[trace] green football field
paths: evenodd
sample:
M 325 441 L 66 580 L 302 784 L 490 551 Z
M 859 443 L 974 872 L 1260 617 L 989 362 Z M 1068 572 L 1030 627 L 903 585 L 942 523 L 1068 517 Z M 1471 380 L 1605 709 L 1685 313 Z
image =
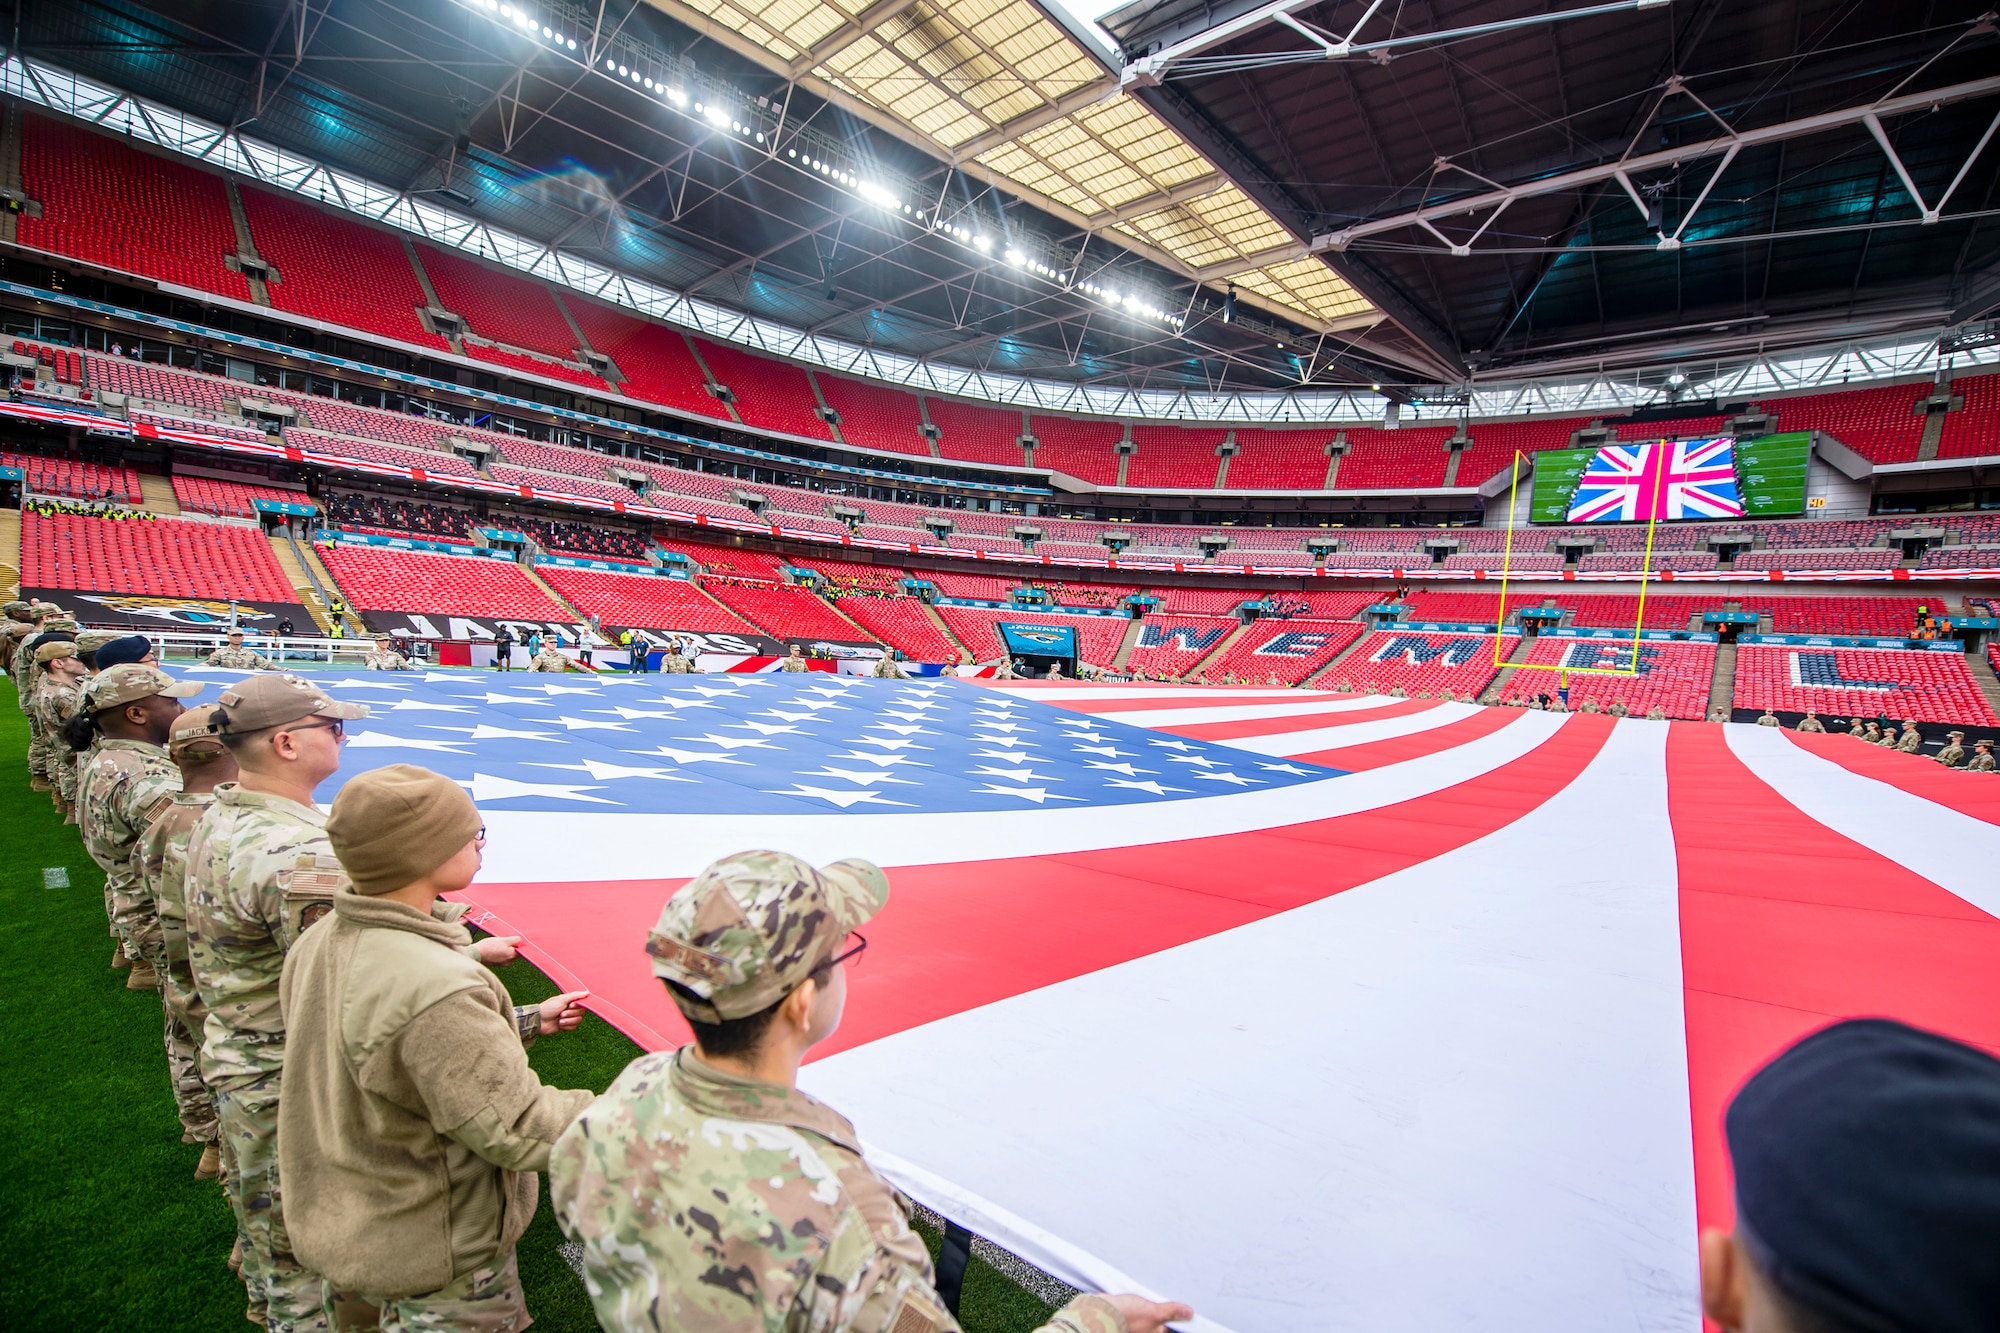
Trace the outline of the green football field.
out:
M 9 997 L 4 1092 L 0 1102 L 0 1328 L 14 1330 L 246 1329 L 244 1290 L 227 1265 L 234 1227 L 220 1186 L 192 1178 L 201 1149 L 182 1144 L 167 1076 L 157 995 L 124 990 L 125 972 L 113 971 L 100 872 L 43 793 L 30 791 L 25 765 L 29 729 L 9 684 L 0 685 L 0 907 L 0 993 Z M 581 1280 L 565 1259 L 544 1186 L 542 1208 L 518 1249 L 529 1309 L 544 1333 L 585 1333 L 598 1327 Z M 530 1060 L 545 1082 L 603 1090 L 640 1048 L 594 1015 L 577 1032 L 537 1042 Z M 1036 1328 L 1051 1308 L 975 1256 L 966 1277 L 962 1316 L 967 1333 L 1009 1333 Z M 498 971 L 518 1002 L 538 1001 L 556 992 L 551 982 L 524 959 Z

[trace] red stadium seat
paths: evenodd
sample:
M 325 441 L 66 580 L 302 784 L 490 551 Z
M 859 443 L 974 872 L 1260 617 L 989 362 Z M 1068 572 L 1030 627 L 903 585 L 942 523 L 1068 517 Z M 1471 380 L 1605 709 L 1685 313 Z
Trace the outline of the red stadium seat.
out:
M 576 618 L 549 598 L 519 567 L 509 561 L 480 557 L 402 551 L 331 542 L 319 548 L 325 564 L 349 602 L 359 609 L 434 615 L 497 617 L 548 623 L 569 623 Z
M 1824 716 L 1887 716 L 1892 719 L 1999 725 L 1961 654 L 1915 650 L 1835 648 L 1746 645 L 1738 648 L 1733 704 L 1738 708 L 1814 711 Z
M 1385 694 L 1400 685 L 1411 695 L 1444 689 L 1475 697 L 1490 683 L 1499 668 L 1495 662 L 1496 641 L 1493 635 L 1425 634 L 1402 630 L 1383 630 L 1370 635 L 1330 675 Z M 1503 637 L 1498 646 L 1502 657 L 1512 652 L 1515 640 Z
M 100 519 L 67 515 L 45 516 L 29 511 L 23 514 L 21 580 L 23 586 L 218 600 L 236 599 L 269 603 L 293 603 L 299 599 L 261 531 L 250 527 L 189 520 Z
M 707 597 L 691 581 L 654 575 L 632 575 L 557 565 L 540 565 L 536 572 L 581 611 L 599 616 L 604 625 L 620 628 L 641 628 L 665 631 L 755 633 L 755 627 Z
M 1717 648 L 1711 643 L 1643 642 L 1638 645 L 1636 670 L 1631 640 L 1617 641 L 1541 638 L 1532 649 L 1526 664 L 1558 670 L 1517 670 L 1501 693 L 1504 700 L 1522 700 L 1545 694 L 1557 699 L 1565 678 L 1569 692 L 1568 708 L 1574 712 L 1587 699 L 1595 699 L 1603 709 L 1621 700 L 1631 715 L 1643 717 L 1657 705 L 1669 719 L 1702 719 L 1706 714 Z M 1632 674 L 1596 674 L 1577 670 L 1564 674 L 1563 668 L 1604 668 Z
M 1275 676 L 1281 684 L 1297 684 L 1328 664 L 1366 631 L 1359 623 L 1298 618 L 1258 620 L 1221 656 L 1204 664 L 1200 674 L 1211 683 L 1231 674 L 1244 681 L 1263 685 Z

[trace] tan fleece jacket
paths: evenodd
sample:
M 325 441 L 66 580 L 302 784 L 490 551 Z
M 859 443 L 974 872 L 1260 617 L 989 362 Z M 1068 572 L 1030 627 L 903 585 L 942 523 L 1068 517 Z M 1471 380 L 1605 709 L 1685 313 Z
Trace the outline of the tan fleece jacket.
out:
M 288 1040 L 277 1133 L 287 1222 L 295 1255 L 339 1289 L 374 1297 L 409 1296 L 437 1289 L 505 1252 L 528 1226 L 551 1145 L 593 1098 L 592 1092 L 544 1087 L 528 1065 L 507 991 L 483 966 L 460 951 L 471 939 L 458 920 L 464 906 L 439 902 L 432 917 L 395 902 L 358 895 L 350 886 L 337 891 L 332 914 L 304 934 L 285 959 L 279 996 Z

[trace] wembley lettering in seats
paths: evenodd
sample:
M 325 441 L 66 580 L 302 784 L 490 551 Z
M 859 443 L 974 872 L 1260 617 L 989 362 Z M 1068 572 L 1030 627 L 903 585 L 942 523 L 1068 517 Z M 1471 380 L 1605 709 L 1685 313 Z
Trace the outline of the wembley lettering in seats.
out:
M 1151 622 L 1142 622 L 1137 648 L 1168 648 L 1175 651 L 1198 652 L 1207 649 L 1217 642 L 1232 626 L 1226 625 L 1204 628 L 1192 626 L 1162 627 Z
M 1831 652 L 1795 652 L 1790 655 L 1790 672 L 1793 685 L 1882 692 L 1900 692 L 1910 687 L 1894 681 L 1845 678 L 1841 673 L 1835 654 Z
M 1325 632 L 1302 631 L 1291 631 L 1279 634 L 1253 650 L 1253 656 L 1273 656 L 1297 658 L 1310 658 L 1334 640 L 1334 636 Z
M 1373 662 L 1401 661 L 1419 665 L 1442 659 L 1447 665 L 1457 666 L 1470 662 L 1480 651 L 1491 651 L 1491 641 L 1483 638 L 1455 638 L 1436 643 L 1423 636 L 1401 634 L 1390 639 L 1374 652 L 1369 660 Z
M 1651 673 L 1659 650 L 1655 647 L 1643 645 L 1638 648 L 1636 671 L 1634 665 L 1634 649 L 1629 643 L 1623 645 L 1597 642 L 1577 642 L 1567 646 L 1560 661 L 1562 668 L 1621 671 L 1643 676 Z

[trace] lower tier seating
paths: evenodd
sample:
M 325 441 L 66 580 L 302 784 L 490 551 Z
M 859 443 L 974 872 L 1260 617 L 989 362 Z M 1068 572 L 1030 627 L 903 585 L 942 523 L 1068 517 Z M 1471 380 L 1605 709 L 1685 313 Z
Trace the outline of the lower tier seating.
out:
M 1493 635 L 1425 634 L 1394 630 L 1374 632 L 1355 649 L 1332 676 L 1360 687 L 1386 693 L 1400 685 L 1410 695 L 1448 689 L 1460 695 L 1476 696 L 1491 682 L 1499 667 L 1495 664 L 1496 641 Z M 1503 656 L 1513 648 L 1511 638 L 1499 644 Z
M 778 582 L 781 578 L 779 557 L 759 550 L 673 539 L 660 542 L 664 549 L 682 554 L 711 574 Z
M 1003 621 L 1035 625 L 1073 626 L 1076 630 L 1079 658 L 1093 666 L 1108 667 L 1116 654 L 1129 620 L 1115 617 L 1074 617 L 1039 613 L 941 605 L 935 609 L 952 631 L 981 661 L 994 660 L 1005 650 L 995 625 Z
M 1413 593 L 1405 600 L 1411 609 L 1408 618 L 1413 621 L 1425 621 L 1442 623 L 1487 624 L 1497 623 L 1500 609 L 1500 595 L 1496 593 L 1467 593 L 1420 590 Z M 1508 598 L 1508 610 L 1510 615 L 1526 603 L 1517 596 Z
M 0 466 L 19 468 L 25 473 L 24 489 L 31 492 L 74 499 L 136 504 L 141 502 L 141 489 L 137 472 L 128 467 L 114 467 L 82 461 L 0 451 Z
M 103 519 L 68 515 L 46 516 L 29 511 L 22 515 L 21 586 L 217 600 L 237 599 L 273 603 L 293 603 L 299 599 L 262 533 L 249 528 L 188 520 Z
M 1980 691 L 1962 654 L 1894 649 L 1813 648 L 1745 645 L 1738 649 L 1733 702 L 1735 708 L 1772 708 L 1783 711 L 1813 710 L 1824 717 L 1874 717 L 1881 713 L 1897 721 L 1908 718 L 1929 722 L 1957 722 L 1988 726 L 2000 724 Z
M 921 602 L 910 596 L 886 596 L 858 592 L 838 598 L 838 609 L 881 641 L 901 651 L 911 660 L 937 663 L 956 662 L 963 656 L 959 648 L 937 628 Z
M 331 542 L 319 548 L 325 564 L 349 602 L 357 608 L 432 615 L 494 617 L 566 624 L 575 618 L 554 602 L 514 563 L 490 558 L 401 551 Z
M 814 591 L 793 585 L 736 584 L 728 581 L 705 580 L 704 590 L 777 638 L 824 639 L 839 642 L 852 642 L 866 637 L 859 629 L 830 608 Z
M 1657 705 L 1669 719 L 1701 719 L 1706 713 L 1716 654 L 1713 643 L 1639 643 L 1636 660 L 1632 643 L 1542 638 L 1531 651 L 1526 665 L 1547 668 L 1572 668 L 1567 678 L 1570 711 L 1575 711 L 1588 698 L 1607 710 L 1614 701 L 1622 701 L 1630 714 L 1643 717 Z M 1564 679 L 1561 670 L 1516 670 L 1501 695 L 1504 700 L 1519 700 L 1544 695 L 1557 698 Z M 1629 675 L 1581 674 L 1585 668 L 1634 672 Z
M 213 515 L 221 517 L 254 518 L 258 514 L 253 501 L 262 500 L 299 504 L 314 503 L 306 492 L 217 479 L 176 474 L 171 480 L 177 502 L 183 511 Z
M 1199 677 L 1213 683 L 1231 678 L 1263 685 L 1274 679 L 1282 685 L 1298 684 L 1330 662 L 1365 632 L 1364 627 L 1354 622 L 1301 619 L 1258 620 L 1219 657 L 1204 664 Z
M 1128 662 L 1129 667 L 1152 674 L 1184 675 L 1203 658 L 1215 650 L 1240 623 L 1229 616 L 1148 615 L 1142 623 L 1139 636 Z
M 598 616 L 604 626 L 664 631 L 756 633 L 755 627 L 703 594 L 691 581 L 654 575 L 628 574 L 544 564 L 536 573 L 579 609 Z
M 1746 599 L 1744 610 L 1765 609 L 1771 611 L 1775 633 L 1812 633 L 1908 636 L 1918 621 L 1917 607 L 1925 604 L 1924 599 L 1909 597 L 1854 597 L 1806 596 L 1762 599 L 1754 606 Z

